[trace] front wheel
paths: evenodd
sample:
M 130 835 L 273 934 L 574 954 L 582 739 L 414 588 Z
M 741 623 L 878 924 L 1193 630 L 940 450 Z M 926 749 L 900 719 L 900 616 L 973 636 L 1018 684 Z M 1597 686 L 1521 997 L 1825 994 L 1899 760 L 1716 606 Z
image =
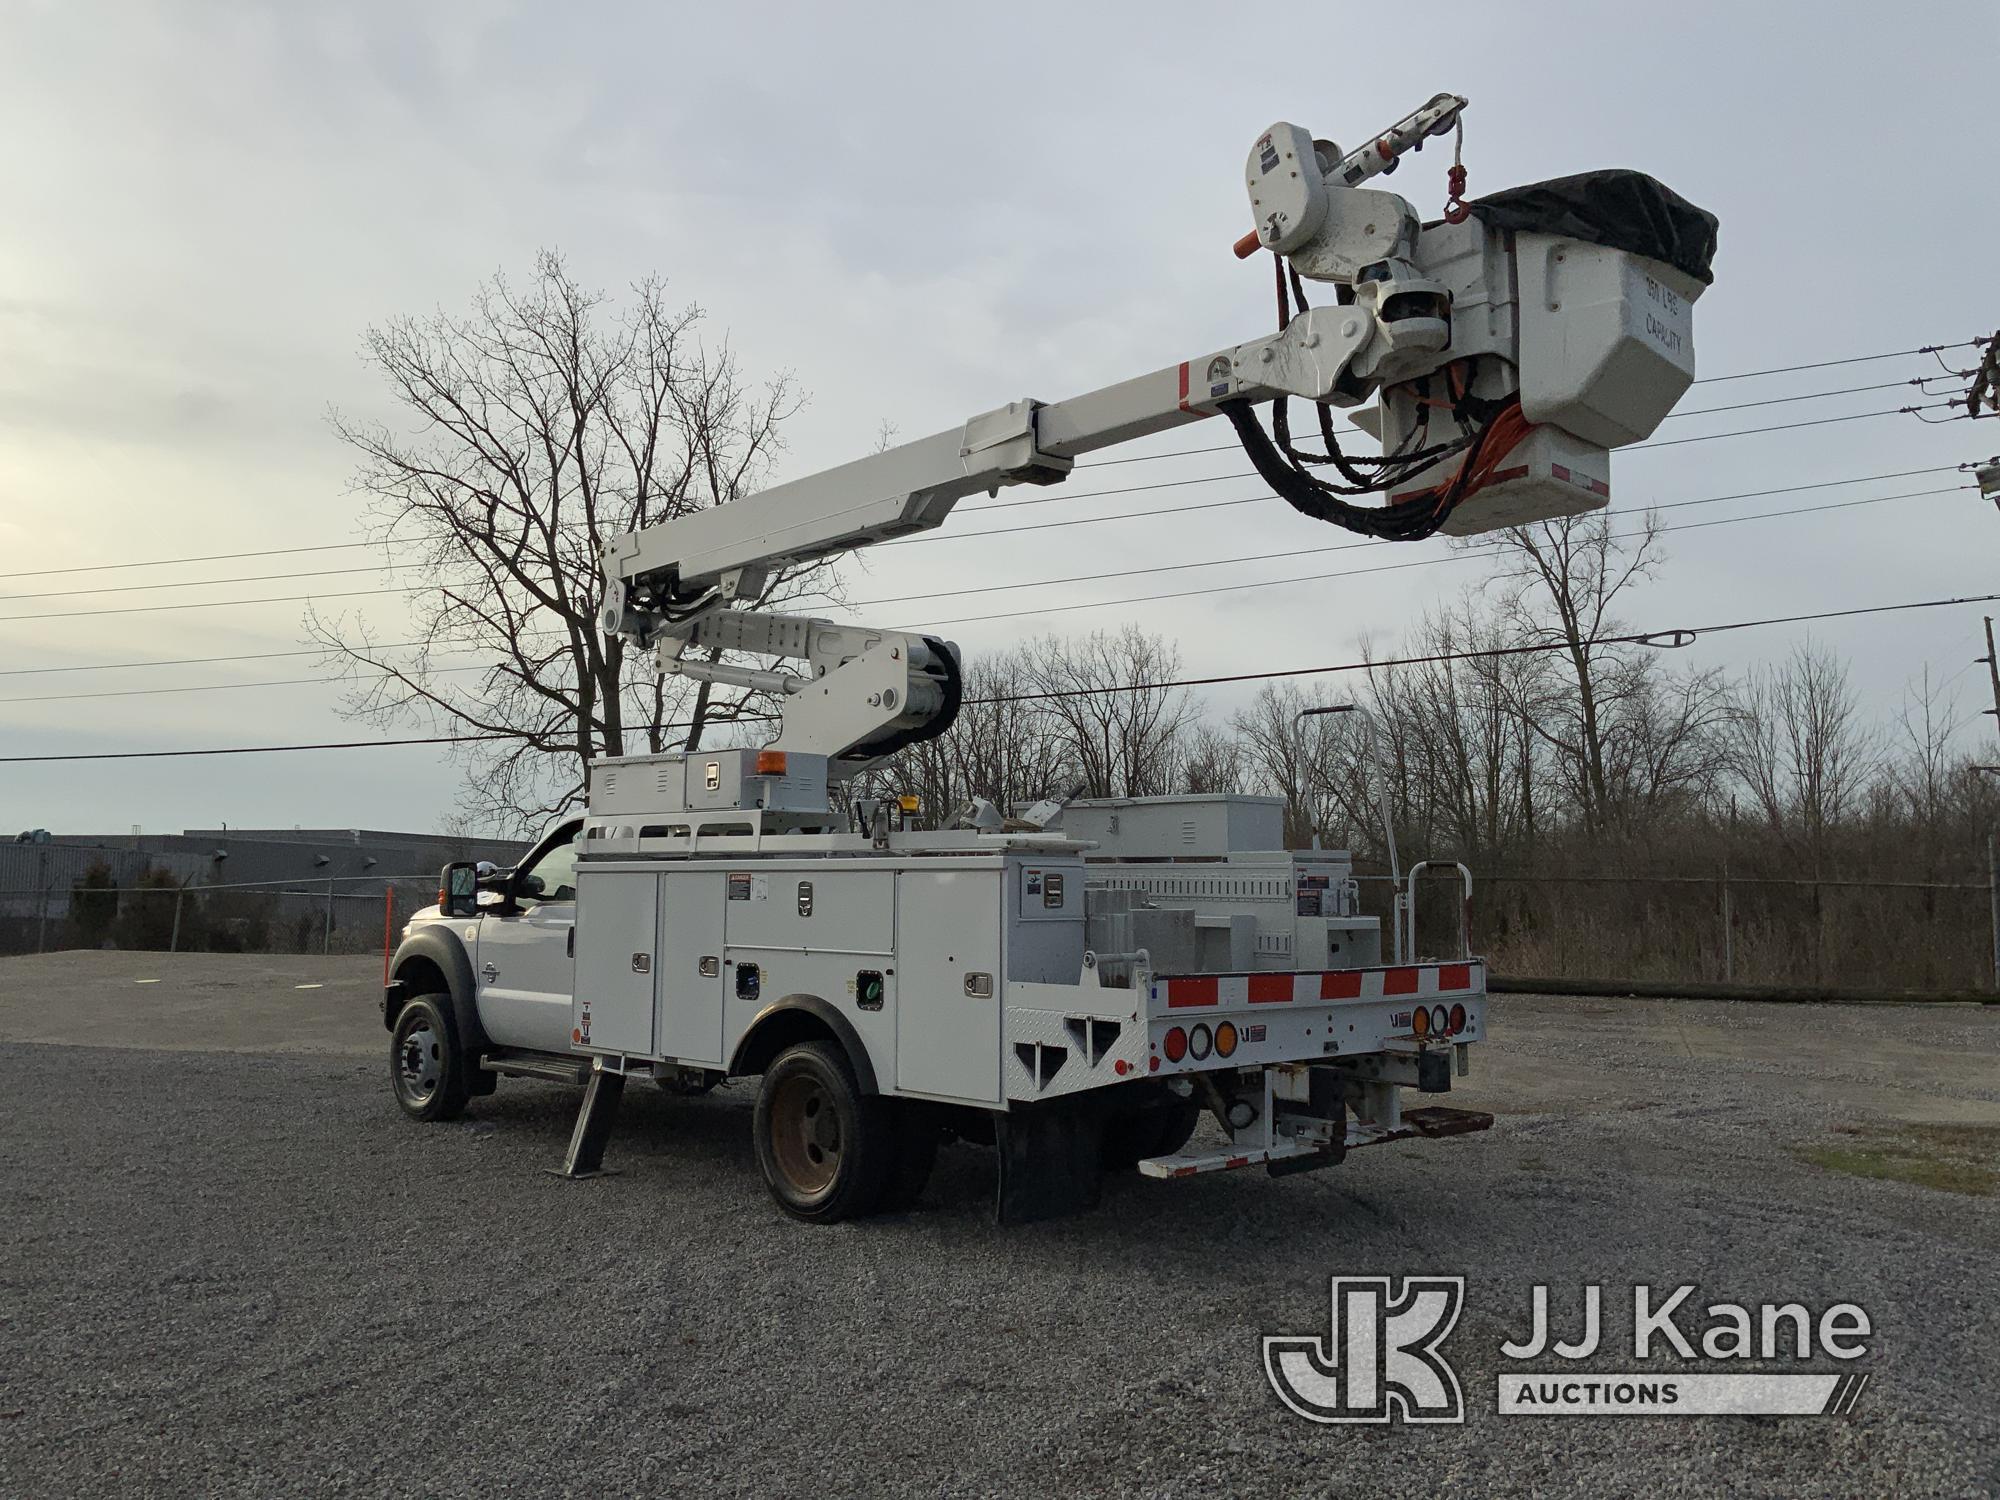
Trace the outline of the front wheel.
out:
M 410 1118 L 426 1122 L 452 1120 L 462 1113 L 471 1091 L 470 1064 L 458 1042 L 440 995 L 424 995 L 411 998 L 400 1012 L 393 1032 L 390 1061 L 392 1085 L 399 1106 Z
M 861 1093 L 842 1050 L 827 1042 L 806 1042 L 787 1049 L 765 1071 L 753 1114 L 753 1135 L 759 1162 L 774 1199 L 788 1215 L 809 1223 L 831 1223 L 872 1213 L 880 1202 L 897 1157 L 885 1100 Z

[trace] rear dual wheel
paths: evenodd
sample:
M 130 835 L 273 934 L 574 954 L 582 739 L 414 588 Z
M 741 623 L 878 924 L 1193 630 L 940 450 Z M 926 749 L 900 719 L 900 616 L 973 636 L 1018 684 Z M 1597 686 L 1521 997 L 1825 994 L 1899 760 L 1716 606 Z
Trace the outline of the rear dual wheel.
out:
M 1165 1103 L 1156 1103 L 1109 1119 L 1104 1123 L 1100 1158 L 1105 1168 L 1128 1169 L 1141 1160 L 1176 1153 L 1189 1141 L 1201 1117 L 1201 1107 L 1192 1101 L 1171 1098 Z

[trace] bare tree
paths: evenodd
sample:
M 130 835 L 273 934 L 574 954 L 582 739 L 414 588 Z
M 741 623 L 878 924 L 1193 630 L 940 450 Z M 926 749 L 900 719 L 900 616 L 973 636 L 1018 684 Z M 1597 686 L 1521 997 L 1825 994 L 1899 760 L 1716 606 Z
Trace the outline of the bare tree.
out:
M 1046 697 L 1039 700 L 1087 796 L 1139 796 L 1164 794 L 1175 788 L 1184 734 L 1198 717 L 1196 703 L 1185 689 L 1165 686 L 1179 675 L 1181 664 L 1178 648 L 1129 624 L 1115 634 L 1100 631 L 1081 638 L 1045 637 L 1028 647 L 1027 662 Z
M 1731 713 L 1719 673 L 1673 677 L 1660 671 L 1641 646 L 1605 639 L 1625 631 L 1615 612 L 1621 599 L 1637 582 L 1653 574 L 1661 563 L 1658 516 L 1648 512 L 1636 534 L 1616 534 L 1602 512 L 1513 530 L 1502 534 L 1501 619 L 1512 643 L 1552 648 L 1527 658 L 1509 680 L 1520 720 L 1552 752 L 1555 769 L 1587 838 L 1637 833 L 1637 823 L 1677 797 L 1702 788 L 1722 763 L 1720 735 Z
M 1921 828 L 1936 830 L 1945 824 L 1962 774 L 1952 752 L 1951 742 L 1962 721 L 1957 712 L 1957 701 L 1934 682 L 1927 662 L 1918 680 L 1906 685 L 1896 728 L 1903 747 L 1889 774 L 1910 818 Z
M 868 774 L 863 791 L 916 793 L 926 816 L 940 819 L 975 795 L 989 798 L 1003 809 L 1067 790 L 1068 759 L 1047 710 L 1032 696 L 1039 688 L 1025 653 L 1017 649 L 964 662 L 963 706 L 949 731 L 904 750 L 887 765 Z
M 1203 720 L 1193 725 L 1184 736 L 1179 777 L 1180 789 L 1193 794 L 1221 794 L 1246 792 L 1250 789 L 1241 746 L 1226 728 Z
M 1657 567 L 1657 518 L 1649 513 L 1637 538 L 1617 538 L 1602 512 L 1511 530 L 1501 535 L 1504 619 L 1520 641 L 1559 647 L 1559 652 L 1535 658 L 1544 669 L 1524 684 L 1521 718 L 1554 750 L 1588 832 L 1602 835 L 1613 818 L 1609 768 L 1619 708 L 1634 690 L 1627 653 L 1600 640 L 1617 629 L 1614 610 L 1624 592 Z
M 1399 773 L 1392 784 L 1400 822 L 1409 825 L 1421 847 L 1438 854 L 1450 851 L 1480 862 L 1522 835 L 1533 800 L 1528 780 L 1537 770 L 1531 727 L 1517 712 L 1516 701 L 1530 691 L 1531 657 L 1493 655 L 1515 643 L 1501 622 L 1484 609 L 1476 592 L 1425 616 L 1417 628 L 1412 654 L 1420 659 L 1407 667 L 1370 673 L 1376 715 L 1387 723 Z
M 1289 847 L 1306 847 L 1316 834 L 1344 844 L 1353 836 L 1347 831 L 1373 828 L 1373 791 L 1363 740 L 1350 733 L 1351 715 L 1301 716 L 1304 710 L 1346 700 L 1344 694 L 1327 695 L 1288 684 L 1264 686 L 1246 708 L 1234 714 L 1230 724 L 1252 776 L 1252 789 L 1285 799 L 1285 836 Z
M 1795 648 L 1783 664 L 1751 670 L 1735 691 L 1730 764 L 1770 829 L 1817 868 L 1831 830 L 1858 808 L 1880 764 L 1879 735 L 1863 723 L 1844 661 L 1809 641 Z
M 612 535 L 739 498 L 764 480 L 799 398 L 785 375 L 753 385 L 726 345 L 702 342 L 698 306 L 670 307 L 659 277 L 639 281 L 622 312 L 579 284 L 556 253 L 542 252 L 525 287 L 498 276 L 478 290 L 468 313 L 399 319 L 367 331 L 363 350 L 405 411 L 400 425 L 331 413 L 332 431 L 359 456 L 353 486 L 368 498 L 367 530 L 409 579 L 412 625 L 384 632 L 366 619 L 308 615 L 308 628 L 350 686 L 344 712 L 372 722 L 416 721 L 469 737 L 462 805 L 473 821 L 520 831 L 576 800 L 589 759 L 624 752 L 632 735 L 649 751 L 697 744 L 706 727 L 744 714 L 749 699 L 657 676 L 599 628 L 599 547 Z M 827 588 L 825 568 L 781 576 L 771 598 L 795 598 Z

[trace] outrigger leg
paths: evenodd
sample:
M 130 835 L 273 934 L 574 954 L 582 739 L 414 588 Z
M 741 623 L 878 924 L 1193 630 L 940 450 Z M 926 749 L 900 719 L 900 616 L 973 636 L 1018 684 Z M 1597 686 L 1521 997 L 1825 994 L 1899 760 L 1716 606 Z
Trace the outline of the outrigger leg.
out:
M 605 1070 L 600 1066 L 592 1070 L 562 1168 L 555 1173 L 571 1180 L 608 1174 L 601 1161 L 615 1123 L 625 1082 L 624 1074 Z

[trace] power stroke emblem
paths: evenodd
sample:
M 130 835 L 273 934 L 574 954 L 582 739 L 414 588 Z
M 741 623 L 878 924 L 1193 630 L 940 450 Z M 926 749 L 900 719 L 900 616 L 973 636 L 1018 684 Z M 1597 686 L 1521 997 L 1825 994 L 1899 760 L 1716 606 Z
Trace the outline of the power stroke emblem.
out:
M 1298 1415 L 1318 1423 L 1464 1423 L 1466 1413 L 1458 1376 L 1439 1350 L 1458 1320 L 1464 1300 L 1464 1277 L 1405 1277 L 1397 1291 L 1388 1277 L 1332 1277 L 1330 1282 L 1331 1318 L 1329 1337 L 1273 1335 L 1262 1339 L 1266 1378 L 1283 1404 Z

